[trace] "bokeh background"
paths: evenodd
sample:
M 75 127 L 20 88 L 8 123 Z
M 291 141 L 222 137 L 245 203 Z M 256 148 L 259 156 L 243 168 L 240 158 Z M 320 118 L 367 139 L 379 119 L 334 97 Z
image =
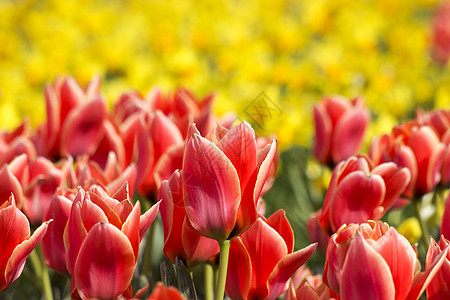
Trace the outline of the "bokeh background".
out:
M 448 66 L 436 63 L 430 56 L 430 45 L 434 15 L 441 2 L 433 0 L 328 1 L 324 0 L 304 1 L 254 1 L 212 0 L 192 1 L 46 0 L 0 0 L 0 127 L 12 128 L 17 126 L 26 115 L 34 126 L 45 118 L 43 87 L 58 75 L 73 75 L 83 86 L 97 73 L 102 79 L 102 90 L 111 104 L 124 92 L 134 89 L 146 94 L 153 86 L 161 86 L 167 93 L 183 85 L 201 96 L 214 92 L 218 96 L 214 108 L 219 115 L 234 110 L 242 119 L 246 119 L 245 108 L 263 91 L 282 111 L 283 115 L 267 119 L 262 134 L 276 134 L 282 149 L 292 144 L 311 145 L 313 136 L 311 107 L 324 95 L 341 94 L 348 97 L 364 96 L 372 114 L 372 123 L 369 136 L 389 131 L 393 125 L 412 116 L 416 107 L 447 107 L 450 102 L 450 79 Z

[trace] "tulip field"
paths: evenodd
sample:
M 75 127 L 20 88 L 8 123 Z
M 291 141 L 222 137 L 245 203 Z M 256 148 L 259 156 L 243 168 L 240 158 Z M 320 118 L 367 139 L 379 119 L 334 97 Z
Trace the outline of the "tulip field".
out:
M 0 300 L 137 299 L 246 299 L 322 300 L 331 299 L 450 299 L 450 24 L 450 0 L 349 1 L 202 1 L 0 0 L 0 228 Z

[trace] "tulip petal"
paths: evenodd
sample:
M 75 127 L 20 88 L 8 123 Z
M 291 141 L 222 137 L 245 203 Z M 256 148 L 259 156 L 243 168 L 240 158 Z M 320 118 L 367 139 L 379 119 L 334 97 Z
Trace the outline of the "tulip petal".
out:
M 405 189 L 409 183 L 411 178 L 410 171 L 406 168 L 398 168 L 396 164 L 392 162 L 387 162 L 389 163 L 384 163 L 377 166 L 372 170 L 372 174 L 379 174 L 383 179 L 385 183 L 386 187 L 386 194 L 384 199 L 383 206 L 386 210 L 390 208 L 400 196 Z
M 77 290 L 82 298 L 91 298 L 110 299 L 115 298 L 122 294 L 130 284 L 133 274 L 135 266 L 135 259 L 132 247 L 128 239 L 121 231 L 111 224 L 101 222 L 94 225 L 81 246 L 76 262 L 73 276 Z
M 63 238 L 64 230 L 70 214 L 72 201 L 65 197 L 54 195 L 44 216 L 45 221 L 53 219 L 53 221 L 42 241 L 42 250 L 45 261 L 47 265 L 58 272 L 63 273 L 67 272 L 66 265 L 66 256 Z
M 66 266 L 69 273 L 73 275 L 74 268 L 76 259 L 80 248 L 87 234 L 87 232 L 83 224 L 81 216 L 81 202 L 85 195 L 84 190 L 80 188 L 78 191 L 72 204 L 70 215 L 65 228 L 64 233 L 64 243 L 67 257 Z
M 340 293 L 341 299 L 376 299 L 380 300 L 389 299 L 394 299 L 395 293 L 395 289 L 391 273 L 388 265 L 380 254 L 379 254 L 362 238 L 361 234 L 357 231 L 353 239 L 349 248 L 343 268 L 340 287 Z
M 286 217 L 285 212 L 284 210 L 280 209 L 271 215 L 266 221 L 270 226 L 271 227 L 275 229 L 283 238 L 286 244 L 288 251 L 288 253 L 292 253 L 292 252 L 294 248 L 294 234 L 291 226 L 289 222 Z
M 9 200 L 12 193 L 16 200 L 17 206 L 20 210 L 22 208 L 24 201 L 24 197 L 21 185 L 17 178 L 10 171 L 8 166 L 3 166 L 0 171 L 0 204 L 1 204 Z
M 252 265 L 252 282 L 248 297 L 252 299 L 266 298 L 269 293 L 269 287 L 267 282 L 269 277 L 279 261 L 288 254 L 288 251 L 285 242 L 275 229 L 271 228 L 266 222 L 259 218 L 241 237 L 243 243 L 251 259 Z
M 188 267 L 193 267 L 197 265 L 206 261 L 219 253 L 219 245 L 217 241 L 200 235 L 189 227 L 189 222 L 185 217 L 183 224 L 181 238 L 183 248 L 185 252 L 187 261 Z
M 30 234 L 29 223 L 25 215 L 13 204 L 9 204 L 9 202 L 6 202 L 0 206 L 0 233 L 0 245 L 2 245 L 0 253 L 0 270 L 5 270 L 7 264 L 16 246 L 29 238 Z M 8 285 L 8 280 L 3 273 L 0 277 L 0 289 Z
M 386 233 L 373 245 L 373 248 L 384 258 L 390 269 L 392 275 L 395 288 L 395 299 L 405 299 L 409 292 L 413 278 L 415 269 L 416 254 L 407 239 L 397 232 L 394 227 L 390 227 Z
M 315 133 L 315 137 L 313 150 L 314 156 L 321 162 L 326 164 L 328 157 L 330 151 L 331 143 L 332 122 L 323 106 L 322 105 L 318 105 L 314 107 L 314 117 Z
M 252 279 L 252 266 L 250 257 L 240 237 L 237 237 L 231 241 L 229 259 L 226 283 L 225 289 L 228 296 L 232 299 L 247 299 L 247 297 Z
M 377 174 L 369 176 L 360 171 L 355 171 L 344 178 L 334 192 L 335 192 L 332 203 L 330 205 L 331 226 L 334 232 L 335 231 L 344 224 L 357 223 L 363 223 L 370 219 L 378 219 L 380 216 L 377 209 L 383 203 L 385 192 L 385 185 L 383 179 Z
M 275 299 L 287 289 L 289 280 L 294 274 L 311 256 L 317 247 L 317 242 L 293 253 L 289 254 L 284 257 L 279 261 L 270 275 L 268 279 L 269 291 L 270 291 L 268 299 L 272 300 Z
M 444 262 L 449 251 L 448 250 L 449 247 L 446 247 L 434 260 L 432 264 L 426 268 L 426 270 L 415 275 L 410 291 L 408 295 L 408 299 L 415 300 L 419 298 L 427 288 L 431 282 L 434 278 L 436 274 L 441 268 Z
M 141 202 L 137 201 L 132 211 L 128 216 L 127 220 L 124 223 L 121 230 L 128 238 L 131 244 L 135 258 L 136 262 L 138 257 L 139 251 L 139 245 L 140 241 L 139 232 L 140 214 L 141 210 L 140 203 Z
M 105 120 L 107 112 L 104 101 L 99 97 L 71 111 L 67 117 L 62 129 L 61 136 L 61 151 L 65 156 L 70 155 L 75 156 L 86 153 L 90 155 L 94 153 L 103 134 L 103 121 Z
M 6 280 L 8 285 L 17 279 L 20 275 L 24 267 L 26 260 L 33 250 L 42 239 L 46 232 L 49 224 L 52 220 L 44 222 L 41 226 L 38 227 L 30 238 L 24 241 L 15 248 L 6 266 L 5 273 Z
M 236 215 L 241 199 L 241 193 L 238 175 L 234 167 L 231 162 L 219 148 L 206 139 L 198 135 L 194 134 L 189 141 L 185 153 L 183 171 L 183 183 L 184 189 L 186 214 L 193 228 L 201 234 L 210 238 L 221 240 L 227 239 L 233 229 L 236 222 Z
M 232 129 L 221 139 L 217 145 L 220 150 L 228 157 L 235 168 L 239 177 L 241 190 L 243 192 L 247 184 L 257 165 L 256 158 L 256 143 L 254 130 L 251 127 L 247 122 L 243 122 Z
M 355 153 L 362 144 L 365 131 L 368 125 L 370 117 L 366 108 L 356 108 L 348 111 L 341 116 L 334 130 L 333 139 L 332 155 L 334 162 L 338 162 L 348 158 Z
M 157 203 L 153 205 L 150 209 L 140 216 L 139 231 L 140 241 L 141 241 L 148 229 L 155 219 L 159 211 L 159 208 L 161 201 L 158 201 Z

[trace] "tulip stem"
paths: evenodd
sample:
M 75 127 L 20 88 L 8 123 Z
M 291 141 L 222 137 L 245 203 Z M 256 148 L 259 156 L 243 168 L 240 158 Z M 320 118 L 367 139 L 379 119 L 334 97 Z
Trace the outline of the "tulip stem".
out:
M 41 247 L 39 244 L 32 252 L 30 255 L 30 259 L 33 266 L 33 268 L 37 277 L 41 280 L 42 286 L 43 291 L 47 300 L 53 300 L 53 295 L 50 280 L 48 269 L 48 268 L 45 263 L 42 253 Z
M 421 215 L 420 209 L 421 207 L 421 203 L 420 199 L 413 199 L 413 203 L 415 211 L 416 216 L 419 222 L 422 232 L 422 240 L 426 250 L 429 246 L 429 241 L 430 237 L 427 226 L 426 225 Z
M 215 300 L 223 300 L 224 296 L 226 280 L 227 274 L 228 262 L 230 247 L 230 240 L 221 240 L 223 241 L 219 241 L 220 255 L 219 270 L 218 280 L 216 289 Z
M 152 279 L 151 268 L 152 263 L 151 259 L 152 255 L 153 242 L 154 230 L 155 224 L 151 224 L 147 234 L 147 240 L 143 258 L 142 267 L 142 274 L 146 276 L 150 280 Z
M 214 284 L 214 273 L 213 266 L 209 263 L 205 263 L 204 266 L 204 278 L 205 296 L 205 300 L 213 300 L 214 296 L 214 292 L 213 288 Z

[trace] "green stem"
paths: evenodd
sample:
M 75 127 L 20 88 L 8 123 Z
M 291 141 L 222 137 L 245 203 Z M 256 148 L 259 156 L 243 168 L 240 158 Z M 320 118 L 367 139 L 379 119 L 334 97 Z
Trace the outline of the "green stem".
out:
M 219 241 L 220 255 L 219 270 L 218 280 L 216 289 L 215 300 L 223 300 L 224 296 L 226 280 L 228 264 L 229 253 L 230 249 L 230 240 L 221 240 L 223 241 Z
M 426 248 L 424 249 L 428 249 L 430 240 L 429 242 L 430 236 L 426 224 L 423 219 L 420 212 L 420 206 L 421 202 L 420 199 L 413 199 L 413 203 L 416 216 L 419 222 L 422 232 L 422 239 L 423 243 Z
M 214 296 L 214 292 L 213 288 L 214 282 L 214 273 L 213 266 L 209 263 L 205 263 L 204 266 L 204 274 L 205 300 L 212 300 Z
M 152 263 L 151 259 L 152 255 L 152 250 L 155 222 L 150 226 L 150 227 L 147 234 L 147 241 L 143 259 L 142 268 L 142 274 L 148 276 L 148 279 L 151 280 L 151 267 Z
M 47 300 L 53 300 L 53 296 L 48 269 L 48 268 L 45 263 L 42 253 L 41 247 L 39 244 L 32 252 L 30 255 L 30 259 L 37 277 L 41 282 L 43 291 Z

